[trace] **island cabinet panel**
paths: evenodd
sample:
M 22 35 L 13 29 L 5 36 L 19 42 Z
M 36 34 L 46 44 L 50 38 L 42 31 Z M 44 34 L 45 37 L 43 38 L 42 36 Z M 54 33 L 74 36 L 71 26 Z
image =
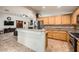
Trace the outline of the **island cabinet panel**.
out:
M 55 16 L 55 24 L 61 24 L 61 16 Z
M 18 33 L 17 39 L 18 39 L 17 43 L 18 41 L 21 45 L 22 44 L 27 47 L 34 51 L 39 52 L 44 52 L 46 49 L 46 43 L 47 45 L 46 40 L 46 32 L 45 32 L 41 30 L 31 30 L 21 29 L 17 29 Z M 23 33 L 23 34 L 22 35 L 22 33 Z
M 62 24 L 70 24 L 71 22 L 71 16 L 69 15 L 63 15 L 62 18 Z
M 49 18 L 49 23 L 50 25 L 55 24 L 55 18 L 56 17 L 52 16 L 50 17 Z

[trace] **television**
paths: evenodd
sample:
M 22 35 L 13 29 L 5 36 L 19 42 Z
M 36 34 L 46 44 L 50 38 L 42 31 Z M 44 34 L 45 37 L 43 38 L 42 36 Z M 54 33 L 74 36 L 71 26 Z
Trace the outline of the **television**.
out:
M 4 25 L 14 25 L 14 21 L 4 21 Z

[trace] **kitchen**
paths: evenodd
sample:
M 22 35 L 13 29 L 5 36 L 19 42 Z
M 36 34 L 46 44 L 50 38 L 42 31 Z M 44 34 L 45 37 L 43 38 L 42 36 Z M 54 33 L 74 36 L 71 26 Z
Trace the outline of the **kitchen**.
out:
M 23 45 L 33 50 L 34 51 L 40 52 L 38 51 L 45 52 L 43 51 L 47 52 L 45 51 L 52 52 L 74 52 L 72 51 L 77 52 L 79 51 L 79 27 L 78 22 L 79 24 L 79 10 L 78 6 L 27 6 L 29 7 L 25 7 L 30 10 L 31 8 L 34 11 L 36 11 L 36 13 L 34 17 L 31 13 L 29 17 L 27 15 L 30 14 L 26 12 L 26 14 L 23 14 L 19 16 L 23 17 L 27 17 L 25 18 L 22 18 L 24 19 L 25 19 L 25 20 L 16 20 L 14 21 L 16 22 L 15 27 L 16 30 L 11 31 L 14 32 L 14 36 L 16 37 L 17 41 L 18 42 Z M 22 19 L 18 17 L 15 18 L 20 19 Z M 26 21 L 26 18 L 27 19 L 29 20 Z M 30 16 L 31 16 L 33 17 L 30 18 Z M 7 11 L 9 10 L 4 10 Z M 17 25 L 20 24 L 22 25 Z M 10 13 L 9 15 L 11 15 Z M 15 15 L 14 13 L 13 15 Z M 20 14 L 16 14 L 18 15 Z M 7 27 L 6 25 L 5 27 Z M 9 28 L 8 30 L 10 30 Z

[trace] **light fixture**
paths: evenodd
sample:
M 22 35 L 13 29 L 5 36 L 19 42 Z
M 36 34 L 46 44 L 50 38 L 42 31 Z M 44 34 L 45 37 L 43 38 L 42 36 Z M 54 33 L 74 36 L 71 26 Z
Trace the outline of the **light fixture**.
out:
M 63 6 L 57 6 L 59 8 Z
M 23 14 L 23 17 L 25 17 L 25 14 Z

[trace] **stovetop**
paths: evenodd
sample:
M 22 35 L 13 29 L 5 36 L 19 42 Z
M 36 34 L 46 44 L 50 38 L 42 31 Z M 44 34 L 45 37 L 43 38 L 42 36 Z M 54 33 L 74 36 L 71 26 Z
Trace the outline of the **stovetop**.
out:
M 78 38 L 79 38 L 79 33 L 70 33 L 73 35 Z

